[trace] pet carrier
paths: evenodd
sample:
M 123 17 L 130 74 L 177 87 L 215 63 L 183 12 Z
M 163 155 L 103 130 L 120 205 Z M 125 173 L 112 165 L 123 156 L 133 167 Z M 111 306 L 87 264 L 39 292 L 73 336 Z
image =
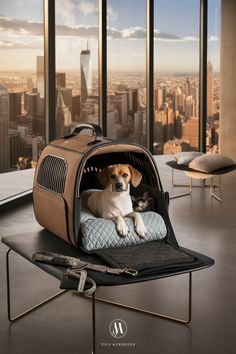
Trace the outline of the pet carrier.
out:
M 90 253 L 114 267 L 127 267 L 137 269 L 140 275 L 151 274 L 164 274 L 170 271 L 182 271 L 186 269 L 198 268 L 205 265 L 204 261 L 180 247 L 175 237 L 168 214 L 168 193 L 164 193 L 156 165 L 152 156 L 148 150 L 137 144 L 111 140 L 103 137 L 99 126 L 92 124 L 81 124 L 69 135 L 51 142 L 45 147 L 39 159 L 35 175 L 33 194 L 34 208 L 36 219 L 44 228 L 71 244 L 84 250 L 82 242 L 83 237 L 82 232 L 82 192 L 94 188 L 102 189 L 96 175 L 105 167 L 112 164 L 130 164 L 143 174 L 142 183 L 136 188 L 132 187 L 130 191 L 132 196 L 137 197 L 148 191 L 152 201 L 154 215 L 161 216 L 165 229 L 165 236 L 151 241 L 137 237 L 141 242 L 129 244 L 130 235 L 124 238 L 129 242 L 119 247 L 107 247 L 103 246 L 92 249 Z M 89 230 L 89 234 L 93 233 L 94 237 L 100 232 L 101 226 L 94 231 L 92 226 Z M 112 239 L 112 232 L 106 231 L 100 239 L 108 235 Z M 100 222 L 111 223 L 115 232 L 114 224 L 109 220 L 100 219 Z M 123 239 L 118 235 L 117 239 Z
M 79 246 L 81 237 L 80 232 L 81 200 L 81 192 L 88 189 L 102 188 L 97 179 L 97 173 L 108 165 L 115 164 L 130 164 L 143 174 L 142 183 L 138 188 L 132 188 L 131 194 L 140 196 L 143 191 L 148 191 L 152 198 L 157 199 L 157 193 L 164 195 L 156 166 L 152 156 L 147 149 L 137 144 L 111 140 L 103 137 L 100 127 L 94 124 L 82 124 L 77 126 L 73 133 L 62 138 L 54 140 L 47 145 L 40 156 L 35 173 L 33 195 L 35 216 L 40 225 L 66 241 L 76 246 Z M 162 214 L 160 200 L 154 203 L 154 211 Z M 167 200 L 167 193 L 165 197 Z

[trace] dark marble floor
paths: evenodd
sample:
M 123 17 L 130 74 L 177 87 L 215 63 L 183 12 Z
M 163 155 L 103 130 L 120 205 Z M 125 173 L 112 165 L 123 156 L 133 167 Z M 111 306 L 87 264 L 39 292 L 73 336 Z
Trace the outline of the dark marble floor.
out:
M 170 215 L 177 238 L 181 245 L 206 254 L 215 259 L 215 266 L 193 274 L 193 318 L 191 324 L 187 326 L 181 325 L 164 320 L 99 303 L 96 308 L 97 320 L 97 353 L 174 354 L 235 354 L 236 350 L 235 336 L 236 332 L 236 308 L 235 303 L 236 291 L 236 172 L 223 176 L 223 204 L 209 197 L 209 189 L 194 188 L 192 196 L 170 200 Z M 7 319 L 6 303 L 5 264 L 6 247 L 0 243 L 0 287 L 0 354 L 62 354 L 73 353 L 90 354 L 92 337 L 91 304 L 89 300 L 74 296 L 69 292 L 19 321 L 10 325 Z M 98 295 L 157 311 L 163 312 L 176 316 L 186 316 L 187 290 L 187 276 L 176 277 L 138 285 L 99 289 Z M 58 290 L 58 284 L 56 280 L 35 267 L 16 254 L 11 255 L 12 275 L 12 286 L 14 298 L 12 311 L 16 313 L 25 309 Z M 32 205 L 29 203 L 0 215 L 0 236 L 30 231 L 39 227 L 34 219 Z M 185 189 L 171 187 L 171 171 L 165 164 L 165 158 L 160 157 L 157 161 L 165 191 L 169 190 L 170 194 L 177 193 Z M 114 340 L 109 333 L 109 324 L 115 319 L 123 319 L 129 328 L 127 334 L 121 341 Z M 177 177 L 179 182 L 186 181 L 180 172 Z M 123 343 L 119 348 L 116 343 Z

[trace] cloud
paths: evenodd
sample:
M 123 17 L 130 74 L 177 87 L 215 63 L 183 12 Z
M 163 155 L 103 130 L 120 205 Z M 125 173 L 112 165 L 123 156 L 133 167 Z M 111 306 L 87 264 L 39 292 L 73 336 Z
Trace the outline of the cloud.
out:
M 132 27 L 122 30 L 118 30 L 112 27 L 107 29 L 107 34 L 110 39 L 138 39 L 146 39 L 146 30 L 145 28 L 136 26 L 137 27 Z M 180 41 L 181 39 L 182 38 L 175 35 L 163 33 L 158 30 L 154 30 L 154 38 L 158 40 L 163 40 L 176 41 L 176 40 Z
M 181 37 L 175 35 L 169 34 L 162 32 L 161 32 L 158 30 L 154 30 L 154 39 L 158 40 L 167 41 L 177 41 L 181 40 Z
M 57 0 L 56 3 L 55 9 L 56 13 L 60 15 L 62 18 L 65 25 L 71 26 L 75 25 L 76 21 L 75 14 L 75 4 L 70 0 L 65 1 L 63 0 Z
M 58 25 L 57 27 L 56 25 L 56 35 L 59 36 L 77 37 L 90 38 L 97 38 L 98 36 L 98 26 L 86 26 L 82 25 L 73 27 L 70 27 L 62 25 Z
M 29 50 L 36 49 L 42 49 L 42 42 L 41 44 L 36 42 L 37 43 L 28 43 L 17 41 L 1 40 L 0 38 L 0 49 L 3 50 L 8 50 L 15 49 L 13 50 L 20 49 L 31 49 Z
M 141 27 L 135 26 L 137 27 L 133 27 L 126 29 L 125 29 L 121 32 L 124 39 L 138 39 L 145 38 L 146 36 L 146 29 Z
M 167 42 L 199 42 L 199 37 L 190 36 L 180 37 L 172 35 L 164 34 L 165 33 L 160 33 L 159 35 L 155 37 L 155 41 L 156 40 Z
M 112 27 L 109 28 L 108 26 L 107 31 L 107 35 L 109 39 L 121 39 L 122 37 L 122 33 L 121 31 L 116 29 Z
M 219 40 L 219 37 L 211 35 L 211 36 L 208 37 L 208 41 L 210 42 L 214 42 Z
M 90 14 L 95 13 L 97 12 L 97 8 L 94 3 L 86 1 L 82 1 L 78 6 L 77 4 L 77 9 L 85 16 L 83 17 L 87 17 Z
M 27 21 L 23 20 L 13 19 L 9 17 L 5 17 L 1 16 L 0 19 L 0 31 L 3 31 L 12 34 L 26 34 L 31 35 L 42 36 L 43 34 L 43 24 L 40 22 L 35 22 Z
M 56 13 L 58 13 L 61 17 L 63 19 L 63 23 L 68 26 L 74 26 L 76 23 L 76 13 L 80 12 L 85 18 L 89 15 L 93 13 L 96 13 L 98 10 L 97 6 L 93 3 L 89 1 L 83 1 L 78 4 L 75 3 L 71 0 L 63 1 L 65 0 L 57 0 L 56 3 Z
M 10 42 L 16 43 L 16 48 L 23 47 L 27 48 L 27 42 L 35 42 L 40 38 L 43 39 L 43 25 L 41 22 L 37 22 L 15 19 L 8 17 L 0 16 L 0 38 L 6 39 L 9 41 L 2 45 L 10 48 Z M 56 34 L 58 38 L 67 37 L 87 38 L 96 39 L 98 38 L 98 25 L 91 25 L 87 26 L 82 24 L 78 26 L 58 25 L 56 27 Z M 146 28 L 137 26 L 134 27 L 126 28 L 122 30 L 117 29 L 113 27 L 107 27 L 107 33 L 108 39 L 123 40 L 121 39 L 132 40 L 146 39 Z M 199 37 L 189 36 L 181 37 L 171 34 L 161 32 L 155 28 L 154 33 L 154 39 L 163 42 L 199 42 Z M 86 15 L 96 10 L 95 5 L 89 2 L 80 2 L 81 9 Z M 71 9 L 76 5 L 70 0 L 63 3 Z M 219 38 L 215 36 L 210 36 L 207 40 L 211 42 L 218 41 Z M 57 0 L 60 8 L 62 4 L 62 0 Z M 38 47 L 37 42 L 34 47 Z M 29 44 L 33 47 L 33 43 Z M 19 40 L 21 37 L 22 41 Z
M 9 36 L 19 35 L 23 35 L 33 36 L 43 36 L 44 31 L 43 24 L 39 22 L 33 22 L 22 20 L 13 19 L 9 17 L 0 17 L 0 34 L 4 32 L 4 35 Z M 68 36 L 96 38 L 98 37 L 98 26 L 88 26 L 82 25 L 78 26 L 56 25 L 56 35 L 61 36 Z
M 112 21 L 115 20 L 116 20 L 117 16 L 117 14 L 114 10 L 110 5 L 107 5 L 107 14 L 108 20 Z

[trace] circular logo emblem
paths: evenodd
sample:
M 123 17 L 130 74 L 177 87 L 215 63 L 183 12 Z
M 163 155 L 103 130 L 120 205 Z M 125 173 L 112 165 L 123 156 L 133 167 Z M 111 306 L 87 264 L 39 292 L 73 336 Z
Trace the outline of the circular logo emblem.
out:
M 116 319 L 111 322 L 109 326 L 109 330 L 111 335 L 116 338 L 120 338 L 124 337 L 127 333 L 127 325 L 124 320 L 120 319 Z

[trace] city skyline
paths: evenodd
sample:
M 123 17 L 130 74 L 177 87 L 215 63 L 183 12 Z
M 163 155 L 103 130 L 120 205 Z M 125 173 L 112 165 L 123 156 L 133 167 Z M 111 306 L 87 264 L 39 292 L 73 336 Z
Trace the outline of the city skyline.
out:
M 177 0 L 170 12 L 165 0 L 159 0 L 155 21 L 154 72 L 155 107 L 154 128 L 154 153 L 159 154 L 198 149 L 198 117 L 199 93 L 198 89 L 199 73 L 199 15 L 194 16 L 199 7 L 199 0 Z M 2 55 L 0 61 L 0 82 L 4 92 L 9 94 L 9 112 L 3 117 L 5 135 L 8 130 L 9 150 L 6 164 L 10 169 L 27 168 L 35 165 L 37 158 L 45 143 L 44 90 L 44 67 L 42 9 L 43 0 L 35 0 L 34 14 L 36 17 L 31 17 L 32 5 L 29 0 L 17 1 L 18 9 L 13 8 L 13 0 L 9 0 L 6 13 L 0 16 L 0 48 Z M 146 38 L 145 19 L 146 0 L 107 0 L 108 26 L 107 65 L 107 129 L 109 137 L 120 140 L 134 141 L 146 146 L 148 119 L 146 109 Z M 56 0 L 56 136 L 62 136 L 67 134 L 80 122 L 98 123 L 99 103 L 97 40 L 98 28 L 96 23 L 98 19 L 97 1 Z M 219 53 L 214 52 L 219 44 L 219 36 L 215 35 L 220 28 L 216 26 L 213 32 L 209 31 L 208 52 L 208 86 L 207 147 L 216 151 L 218 142 L 220 97 L 218 69 Z M 4 67 L 4 59 L 9 65 L 16 62 L 17 69 Z M 28 4 L 26 14 L 21 13 L 21 4 Z M 130 17 L 135 4 L 136 17 Z M 184 24 L 177 26 L 184 17 Z M 4 105 L 4 94 L 0 101 Z M 208 1 L 211 8 L 213 0 Z M 39 9 L 38 18 L 35 13 Z
M 160 0 L 155 5 L 155 58 L 154 62 L 159 72 L 167 71 L 182 72 L 197 72 L 199 67 L 198 61 L 199 53 L 199 0 L 180 0 L 173 2 L 171 10 L 164 0 Z M 43 55 L 43 27 L 42 23 L 43 13 L 42 0 L 37 0 L 33 3 L 27 0 L 22 1 L 4 0 L 1 4 L 0 29 L 0 48 L 1 52 L 0 71 L 35 69 L 33 57 Z M 108 0 L 108 71 L 120 70 L 127 71 L 145 71 L 145 63 L 146 9 L 146 1 L 122 0 L 117 1 Z M 98 63 L 98 26 L 98 14 L 97 1 L 93 0 L 86 1 L 56 0 L 56 61 L 57 71 L 78 69 L 79 56 L 82 49 L 86 47 L 87 38 L 89 39 L 92 56 L 92 65 L 95 71 Z M 219 72 L 219 23 L 209 17 L 209 32 L 208 39 L 209 51 L 215 70 Z M 215 15 L 219 10 L 220 0 L 213 1 L 209 0 L 209 10 Z M 136 16 L 128 16 L 135 10 Z M 15 62 L 15 51 L 19 59 Z
M 44 100 L 44 77 L 43 56 L 36 56 L 37 71 L 27 75 L 14 73 L 9 77 L 0 74 L 1 85 L 3 94 L 0 99 L 1 107 L 6 107 L 6 97 L 9 102 L 9 111 L 2 110 L 1 124 L 5 139 L 9 139 L 9 154 L 4 154 L 1 165 L 10 167 L 2 168 L 2 172 L 18 168 L 22 169 L 34 166 L 45 143 Z M 198 107 L 199 103 L 198 76 L 195 72 L 191 75 L 181 74 L 160 74 L 154 78 L 155 100 L 154 137 L 154 154 L 171 153 L 198 149 Z M 147 142 L 147 128 L 148 120 L 146 114 L 146 79 L 144 73 L 132 73 L 125 75 L 122 71 L 108 75 L 107 94 L 107 123 L 108 137 L 120 140 L 134 141 L 146 146 Z M 88 48 L 81 51 L 80 61 L 81 71 L 76 73 L 56 72 L 56 136 L 63 136 L 69 133 L 80 122 L 98 123 L 98 83 L 96 75 L 91 76 L 90 52 Z M 212 63 L 208 61 L 208 91 L 207 144 L 208 148 L 217 151 L 219 124 L 219 109 L 220 105 L 219 86 L 219 75 L 214 75 Z M 0 139 L 0 144 L 6 148 L 8 144 L 4 143 L 4 139 Z

